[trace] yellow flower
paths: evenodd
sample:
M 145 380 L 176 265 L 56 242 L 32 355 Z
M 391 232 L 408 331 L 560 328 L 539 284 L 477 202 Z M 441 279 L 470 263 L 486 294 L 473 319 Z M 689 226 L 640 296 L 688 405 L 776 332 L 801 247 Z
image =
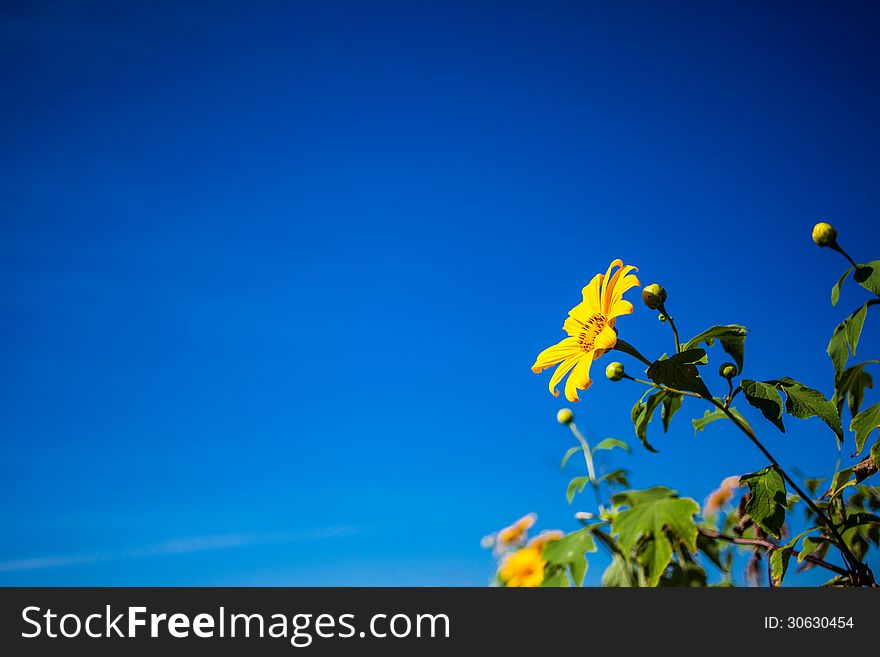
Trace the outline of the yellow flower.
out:
M 498 573 L 499 579 L 509 587 L 539 587 L 543 580 L 546 561 L 542 559 L 542 548 L 532 547 L 524 547 L 508 555 L 503 561 Z
M 557 530 L 543 530 L 536 536 L 529 540 L 527 547 L 542 550 L 549 543 L 560 539 L 564 537 L 564 532 Z
M 623 299 L 622 295 L 631 288 L 639 285 L 638 279 L 629 272 L 638 271 L 636 267 L 623 265 L 621 259 L 612 262 L 605 275 L 597 274 L 582 291 L 583 301 L 572 309 L 562 327 L 570 336 L 540 353 L 531 369 L 535 374 L 561 362 L 549 381 L 550 392 L 555 396 L 559 394 L 556 388 L 566 374 L 572 372 L 565 383 L 565 396 L 571 402 L 580 401 L 576 390 L 586 390 L 591 384 L 589 373 L 592 361 L 617 345 L 617 336 L 614 326 L 617 316 L 633 313 L 632 303 Z M 614 267 L 619 269 L 612 274 Z
M 721 483 L 718 489 L 714 490 L 707 498 L 704 503 L 703 514 L 707 515 L 720 510 L 732 499 L 734 493 L 733 491 L 740 486 L 740 476 L 731 476 L 724 479 Z
M 537 517 L 533 512 L 524 516 L 509 526 L 502 529 L 498 532 L 496 544 L 498 550 L 502 550 L 512 545 L 520 544 L 525 541 L 528 531 L 534 524 Z

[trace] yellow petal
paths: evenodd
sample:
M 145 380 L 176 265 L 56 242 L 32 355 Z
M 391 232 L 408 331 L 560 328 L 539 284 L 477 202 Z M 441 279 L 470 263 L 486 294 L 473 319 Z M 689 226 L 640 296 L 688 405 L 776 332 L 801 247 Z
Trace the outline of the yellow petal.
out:
M 622 315 L 633 313 L 633 307 L 632 303 L 626 300 L 618 300 L 610 309 L 608 316 L 610 318 L 615 318 Z
M 639 279 L 633 275 L 629 275 L 624 277 L 616 283 L 615 287 L 609 301 L 607 308 L 609 311 L 618 302 L 622 299 L 623 294 L 632 288 L 640 285 Z
M 604 327 L 594 340 L 593 345 L 594 349 L 603 353 L 616 345 L 617 339 L 617 335 L 612 325 L 609 324 Z
M 546 349 L 540 353 L 532 367 L 532 371 L 537 373 L 562 361 L 575 353 L 581 351 L 577 339 L 572 337 L 568 337 L 556 344 Z
M 567 379 L 565 387 L 565 395 L 568 401 L 573 402 L 580 401 L 576 390 L 586 390 L 592 383 L 589 377 L 590 368 L 592 361 L 592 353 L 587 352 L 585 357 L 580 359 Z
M 577 353 L 565 359 L 557 368 L 551 378 L 549 384 L 549 390 L 554 397 L 559 397 L 559 392 L 556 388 L 566 374 L 575 366 L 579 359 L 586 356 L 586 353 L 579 349 Z
M 602 283 L 604 279 L 601 274 L 596 274 L 587 286 L 582 289 L 583 301 L 570 311 L 570 315 L 585 322 L 590 316 L 600 311 L 600 295 Z
M 603 306 L 606 310 L 610 307 L 612 300 L 618 293 L 619 287 L 627 282 L 628 274 L 637 269 L 633 266 L 624 266 L 615 272 L 612 278 L 605 287 L 603 299 Z

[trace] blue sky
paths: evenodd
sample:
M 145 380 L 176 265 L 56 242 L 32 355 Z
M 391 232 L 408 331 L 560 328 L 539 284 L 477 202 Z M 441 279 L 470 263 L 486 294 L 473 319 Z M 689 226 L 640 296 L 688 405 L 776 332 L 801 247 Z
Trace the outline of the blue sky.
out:
M 207 12 L 202 3 L 22 3 L 5 3 L 0 24 L 1 130 L 0 377 L 0 584 L 483 585 L 493 561 L 479 546 L 481 536 L 532 510 L 542 527 L 575 528 L 564 494 L 568 476 L 557 465 L 572 439 L 553 419 L 561 404 L 529 369 L 537 352 L 562 337 L 561 322 L 583 285 L 615 256 L 639 266 L 643 282 L 662 281 L 682 333 L 693 334 L 712 324 L 738 322 L 749 326 L 745 374 L 758 379 L 791 376 L 831 394 L 832 367 L 823 352 L 832 328 L 865 294 L 848 287 L 834 310 L 827 293 L 846 264 L 809 241 L 813 222 L 830 220 L 857 261 L 878 258 L 880 101 L 877 5 L 868 3 L 217 3 Z M 615 457 L 639 488 L 664 483 L 700 500 L 723 478 L 766 465 L 751 445 L 720 422 L 695 438 L 689 421 L 705 409 L 687 404 L 666 436 L 652 434 L 660 453 Z M 615 435 L 637 444 L 628 417 L 639 389 L 601 379 L 574 410 L 592 439 Z M 768 445 L 785 465 L 818 475 L 837 454 L 834 438 L 819 421 L 790 421 L 786 436 L 763 426 Z M 667 329 L 642 304 L 618 325 L 622 336 L 655 357 L 671 347 Z M 869 319 L 862 339 L 866 355 L 876 355 L 878 332 Z

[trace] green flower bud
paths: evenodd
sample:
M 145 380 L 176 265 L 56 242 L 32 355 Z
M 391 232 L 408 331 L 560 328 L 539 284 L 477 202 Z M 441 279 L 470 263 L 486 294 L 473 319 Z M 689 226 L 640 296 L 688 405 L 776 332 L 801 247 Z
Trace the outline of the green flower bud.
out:
M 574 419 L 574 415 L 572 411 L 567 408 L 562 408 L 557 413 L 557 420 L 560 424 L 567 425 L 571 424 Z
M 812 231 L 812 238 L 815 244 L 821 247 L 827 247 L 835 244 L 837 235 L 836 229 L 831 225 L 824 222 L 820 222 L 815 225 Z
M 730 362 L 726 362 L 721 365 L 719 369 L 719 373 L 723 378 L 730 379 L 734 377 L 738 374 L 738 370 L 735 364 Z
M 654 283 L 643 288 L 642 294 L 642 298 L 646 306 L 651 309 L 657 309 L 667 300 L 667 294 L 663 287 L 658 284 Z
M 659 314 L 658 315 L 658 319 L 661 323 L 665 323 L 667 320 L 668 319 L 666 315 L 662 313 L 661 313 Z
M 607 365 L 605 372 L 607 378 L 612 381 L 618 381 L 622 379 L 624 375 L 624 367 L 622 363 L 615 361 Z

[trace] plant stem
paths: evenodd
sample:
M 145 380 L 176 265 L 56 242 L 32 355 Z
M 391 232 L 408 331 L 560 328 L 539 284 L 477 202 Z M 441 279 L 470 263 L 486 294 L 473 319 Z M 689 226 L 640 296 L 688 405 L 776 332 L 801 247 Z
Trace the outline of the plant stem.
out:
M 660 304 L 658 309 L 666 318 L 669 325 L 672 330 L 674 337 L 676 349 L 676 353 L 681 353 L 681 346 L 678 332 L 673 319 L 669 314 L 665 308 L 665 304 Z
M 854 583 L 860 583 L 862 576 L 866 577 L 865 584 L 874 585 L 874 578 L 869 568 L 858 560 L 846 544 L 833 522 L 783 469 L 779 463 L 760 441 L 752 429 L 743 423 L 726 407 L 714 399 L 706 399 L 720 410 L 751 440 L 778 471 L 784 479 L 792 488 L 824 522 L 833 537 L 847 564 Z
M 663 385 L 657 384 L 653 382 L 640 379 L 624 374 L 624 378 L 661 390 L 665 390 L 677 394 L 684 395 L 700 399 L 705 399 L 702 395 L 688 391 L 680 390 Z
M 851 264 L 853 268 L 858 269 L 858 265 L 839 245 L 835 240 L 833 244 L 829 247 L 836 251 L 845 257 L 850 264 Z
M 569 423 L 570 429 L 577 440 L 580 442 L 585 459 L 588 474 L 591 482 L 595 482 L 595 474 L 590 447 L 588 443 L 576 426 L 574 422 Z
M 632 356 L 636 358 L 649 367 L 653 364 L 637 350 L 637 349 L 627 342 L 618 338 L 616 343 L 614 349 Z
M 724 535 L 717 531 L 699 528 L 699 532 L 704 536 L 711 539 L 720 540 L 736 544 L 763 548 L 772 551 L 780 547 L 768 540 L 759 538 L 753 539 Z M 839 575 L 850 575 L 849 571 L 812 555 L 805 555 L 804 560 L 829 570 Z M 799 555 L 799 551 L 793 550 L 792 555 L 796 557 Z

